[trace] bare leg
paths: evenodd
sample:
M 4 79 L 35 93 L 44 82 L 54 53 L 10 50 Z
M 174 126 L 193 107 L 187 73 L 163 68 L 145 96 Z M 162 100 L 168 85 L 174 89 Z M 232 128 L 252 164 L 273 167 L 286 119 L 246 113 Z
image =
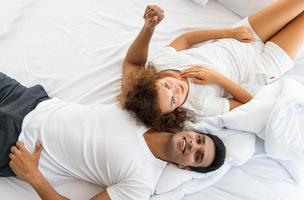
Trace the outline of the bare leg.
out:
M 269 40 L 275 43 L 279 46 L 292 58 L 294 58 L 297 52 L 303 43 L 304 41 L 304 12 L 301 12 L 303 13 L 299 15 L 282 29 Z
M 297 16 L 304 11 L 304 0 L 278 0 L 273 3 L 249 17 L 249 22 L 256 33 L 262 40 L 264 42 L 268 41 L 268 40 L 280 30 L 288 23 Z

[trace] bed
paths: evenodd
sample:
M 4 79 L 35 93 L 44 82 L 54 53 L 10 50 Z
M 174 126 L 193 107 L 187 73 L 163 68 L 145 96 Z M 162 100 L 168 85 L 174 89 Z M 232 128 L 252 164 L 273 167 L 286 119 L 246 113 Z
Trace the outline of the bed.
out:
M 130 44 L 143 24 L 142 16 L 145 6 L 152 3 L 160 5 L 166 11 L 166 18 L 157 29 L 153 38 L 149 56 L 153 56 L 162 46 L 167 45 L 172 38 L 185 31 L 205 27 L 229 27 L 242 18 L 214 0 L 210 0 L 204 8 L 189 0 L 134 0 L 130 1 L 108 0 L 12 0 L 0 2 L 0 71 L 5 73 L 15 78 L 25 85 L 30 86 L 39 83 L 45 87 L 49 95 L 71 101 L 87 104 L 111 104 L 116 101 L 116 97 L 120 91 L 122 63 L 125 54 Z M 256 153 L 248 162 L 241 166 L 232 168 L 222 179 L 212 186 L 197 193 L 186 195 L 184 200 L 197 200 L 201 199 L 220 200 L 299 200 L 304 198 L 304 185 L 295 183 L 286 170 L 276 161 L 266 157 L 261 140 L 256 140 Z M 0 199 L 29 200 L 40 199 L 29 185 L 17 178 L 0 178 Z M 88 199 L 103 189 L 95 185 L 81 181 L 75 181 L 59 186 L 55 190 L 72 199 Z M 297 56 L 295 68 L 286 75 L 299 80 L 304 75 L 304 50 Z

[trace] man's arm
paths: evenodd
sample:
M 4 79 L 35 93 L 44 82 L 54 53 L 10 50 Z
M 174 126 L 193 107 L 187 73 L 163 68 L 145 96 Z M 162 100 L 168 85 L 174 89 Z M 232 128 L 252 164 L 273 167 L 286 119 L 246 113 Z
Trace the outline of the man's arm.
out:
M 147 60 L 148 52 L 150 41 L 154 32 L 155 28 L 160 22 L 164 17 L 164 11 L 159 7 L 155 5 L 150 5 L 146 8 L 144 16 L 145 22 L 145 23 L 140 32 L 132 44 L 129 48 L 126 56 L 123 63 L 123 77 L 122 90 L 124 94 L 128 89 L 127 80 L 130 74 L 131 73 L 137 70 L 144 68 L 145 65 Z
M 69 199 L 61 195 L 57 192 L 54 189 L 47 181 L 40 172 L 40 175 L 36 176 L 35 181 L 31 181 L 31 183 L 30 183 L 35 190 L 39 195 L 42 200 L 67 200 Z M 91 200 L 111 200 L 107 192 L 108 191 L 104 191 L 91 198 Z
M 11 160 L 9 164 L 14 173 L 30 184 L 35 190 L 38 194 L 42 200 L 67 200 L 69 199 L 61 195 L 52 187 L 41 173 L 38 168 L 39 160 L 42 149 L 42 147 L 39 142 L 37 142 L 35 150 L 32 154 L 23 146 L 25 145 L 21 142 L 17 142 L 16 145 L 11 148 L 11 152 L 9 156 Z M 103 191 L 91 199 L 94 200 L 110 200 L 110 198 L 106 191 Z
M 57 192 L 54 189 L 48 182 L 43 175 L 39 172 L 38 173 L 34 173 L 36 174 L 34 178 L 28 181 L 28 182 L 35 190 L 38 194 L 42 200 L 67 200 L 69 199 L 61 195 Z
M 254 40 L 254 38 L 250 29 L 246 27 L 242 26 L 242 27 L 224 29 L 204 30 L 188 32 L 183 34 L 175 39 L 170 45 L 170 46 L 174 48 L 178 51 L 190 48 L 191 47 L 196 44 L 206 41 L 214 39 L 229 38 L 234 38 L 242 42 L 250 42 Z

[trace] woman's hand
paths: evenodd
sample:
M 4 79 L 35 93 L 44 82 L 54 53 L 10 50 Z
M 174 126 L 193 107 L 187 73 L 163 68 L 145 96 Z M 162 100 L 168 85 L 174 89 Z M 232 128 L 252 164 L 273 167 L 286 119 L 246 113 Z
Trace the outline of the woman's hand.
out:
M 242 27 L 238 27 L 231 29 L 232 38 L 239 40 L 239 41 L 248 43 L 254 41 L 255 39 L 254 37 L 251 29 L 245 26 L 240 26 Z
M 40 176 L 40 172 L 38 168 L 40 155 L 41 155 L 42 147 L 38 140 L 36 143 L 35 149 L 33 153 L 30 153 L 25 147 L 23 143 L 23 142 L 18 141 L 15 146 L 12 147 L 9 156 L 11 160 L 9 164 L 11 168 L 15 174 L 23 179 L 30 184 L 33 184 L 36 178 Z
M 203 66 L 196 66 L 189 68 L 181 72 L 181 76 L 184 78 L 192 78 L 192 82 L 199 84 L 217 84 L 222 75 L 219 73 L 211 69 L 209 69 Z
M 161 22 L 164 17 L 164 12 L 159 6 L 155 5 L 148 5 L 145 10 L 144 16 L 143 17 L 145 20 L 145 27 L 152 29 L 153 29 Z

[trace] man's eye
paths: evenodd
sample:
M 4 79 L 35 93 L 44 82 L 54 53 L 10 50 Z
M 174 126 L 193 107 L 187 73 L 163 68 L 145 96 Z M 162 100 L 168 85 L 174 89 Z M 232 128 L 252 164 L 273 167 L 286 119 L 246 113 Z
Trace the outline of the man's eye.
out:
M 195 162 L 198 162 L 199 158 L 199 153 L 196 153 L 195 156 Z
M 167 89 L 170 89 L 168 84 L 166 83 L 164 84 Z
M 201 136 L 198 135 L 197 138 L 197 143 L 200 144 L 201 144 Z

